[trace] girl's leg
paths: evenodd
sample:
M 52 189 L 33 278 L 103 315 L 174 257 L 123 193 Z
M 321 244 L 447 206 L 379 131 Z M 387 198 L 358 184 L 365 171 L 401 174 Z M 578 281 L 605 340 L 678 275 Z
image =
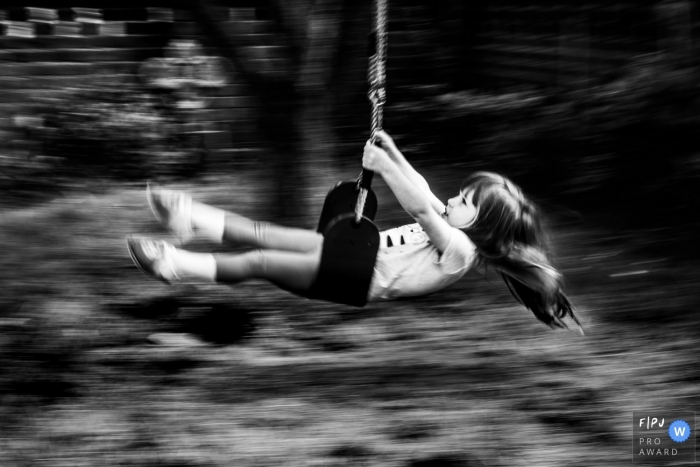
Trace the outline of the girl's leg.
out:
M 231 284 L 250 279 L 265 279 L 285 290 L 295 293 L 302 293 L 310 288 L 318 273 L 321 256 L 321 249 L 305 252 L 295 252 L 275 250 L 257 250 L 239 254 L 219 254 L 197 253 L 179 249 L 163 241 L 144 239 L 129 239 L 128 244 L 131 255 L 139 268 L 146 273 L 167 282 L 180 279 L 205 280 Z
M 297 252 L 309 252 L 319 249 L 322 244 L 323 239 L 322 235 L 315 231 L 295 228 L 290 228 L 267 222 L 255 221 L 235 213 L 226 211 L 201 203 L 193 201 L 191 209 L 191 223 L 194 231 L 204 233 L 210 240 L 220 242 L 224 241 L 252 246 L 256 248 Z
M 198 202 L 193 201 L 190 196 L 184 193 L 158 188 L 152 189 L 149 185 L 148 198 L 156 216 L 184 241 L 189 240 L 195 233 L 211 241 L 219 243 L 226 241 L 248 245 L 258 248 L 299 252 L 309 252 L 320 248 L 322 244 L 322 235 L 312 230 L 289 228 L 266 222 L 260 222 Z
M 263 249 L 280 250 L 295 252 L 312 252 L 321 248 L 323 241 L 323 236 L 316 231 L 286 227 L 267 222 L 255 221 L 231 212 L 226 212 L 224 217 L 223 240 L 236 243 L 240 243 Z
M 213 256 L 216 262 L 216 281 L 230 284 L 243 281 L 247 279 L 265 279 L 284 290 L 294 293 L 302 293 L 308 290 L 315 280 L 319 270 L 321 250 L 317 250 L 303 253 L 277 250 L 256 250 L 241 254 L 217 254 Z

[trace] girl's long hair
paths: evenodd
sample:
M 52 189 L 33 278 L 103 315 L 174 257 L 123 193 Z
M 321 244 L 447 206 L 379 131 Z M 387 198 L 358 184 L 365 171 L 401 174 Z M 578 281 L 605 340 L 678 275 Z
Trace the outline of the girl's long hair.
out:
M 496 268 L 506 283 L 512 295 L 541 321 L 551 327 L 568 327 L 564 321 L 565 317 L 571 317 L 582 331 L 581 325 L 574 313 L 570 302 L 562 289 L 562 275 L 551 265 L 548 254 L 548 241 L 539 209 L 523 195 L 522 191 L 509 180 L 501 175 L 487 172 L 477 172 L 468 177 L 462 184 L 461 191 L 474 190 L 473 202 L 478 211 L 475 221 L 463 230 L 477 248 L 480 262 L 486 266 L 490 265 Z

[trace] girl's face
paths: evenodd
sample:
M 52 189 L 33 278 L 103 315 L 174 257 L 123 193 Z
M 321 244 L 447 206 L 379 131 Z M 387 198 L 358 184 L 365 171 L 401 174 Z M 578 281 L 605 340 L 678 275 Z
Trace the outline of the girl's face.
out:
M 456 196 L 449 199 L 443 215 L 443 217 L 452 227 L 459 228 L 464 228 L 473 223 L 477 215 L 477 209 L 473 202 L 474 190 L 469 189 L 465 189 Z

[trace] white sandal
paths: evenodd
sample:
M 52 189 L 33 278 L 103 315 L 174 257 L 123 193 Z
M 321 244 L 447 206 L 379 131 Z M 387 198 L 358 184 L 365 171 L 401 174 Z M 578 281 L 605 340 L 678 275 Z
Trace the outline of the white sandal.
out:
M 161 240 L 155 240 L 144 238 L 127 237 L 127 246 L 131 257 L 136 266 L 144 273 L 169 284 L 173 281 L 179 279 L 171 255 L 176 253 L 173 245 Z
M 182 245 L 191 240 L 195 235 L 191 222 L 192 200 L 191 196 L 183 192 L 165 189 L 156 185 L 152 188 L 151 184 L 147 183 L 147 197 L 149 205 L 156 218 L 172 232 L 179 240 Z

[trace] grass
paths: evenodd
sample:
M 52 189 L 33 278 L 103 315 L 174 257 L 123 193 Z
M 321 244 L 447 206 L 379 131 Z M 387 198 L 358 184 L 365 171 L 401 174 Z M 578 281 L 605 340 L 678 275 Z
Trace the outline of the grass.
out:
M 114 184 L 95 191 L 73 190 L 0 212 L 3 283 L 0 298 L 0 463 L 3 467 L 46 466 L 428 466 L 630 466 L 631 412 L 651 407 L 692 410 L 698 403 L 697 385 L 700 374 L 693 355 L 697 347 L 696 276 L 691 260 L 648 248 L 654 237 L 648 232 L 628 233 L 561 220 L 555 225 L 559 263 L 588 334 L 548 330 L 514 302 L 496 275 L 473 272 L 454 286 L 432 296 L 353 309 L 294 297 L 258 281 L 231 287 L 191 284 L 168 286 L 144 277 L 130 262 L 123 239 L 129 234 L 166 235 L 149 213 L 141 184 Z M 249 169 L 244 173 L 176 184 L 201 200 L 257 218 L 265 218 L 271 198 L 263 173 Z M 211 344 L 194 348 L 166 348 L 148 344 L 149 333 L 185 331 Z M 402 219 L 399 207 L 378 181 L 380 228 Z M 195 242 L 193 249 L 206 250 L 211 246 Z M 298 223 L 314 225 L 312 217 Z

